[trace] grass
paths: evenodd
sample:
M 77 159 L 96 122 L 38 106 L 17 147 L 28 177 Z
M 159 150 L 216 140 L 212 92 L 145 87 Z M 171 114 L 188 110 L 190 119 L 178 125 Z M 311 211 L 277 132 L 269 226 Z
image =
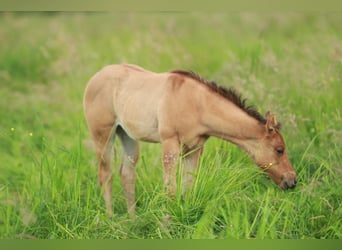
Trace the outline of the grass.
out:
M 0 13 L 0 239 L 28 238 L 33 239 L 105 239 L 150 238 L 157 239 L 192 238 L 265 239 L 342 238 L 342 194 L 340 189 L 342 180 L 342 119 L 341 114 L 342 75 L 341 16 L 333 13 L 241 13 L 177 13 Z M 171 199 L 163 193 L 160 146 L 156 144 L 141 144 L 141 155 L 137 168 L 137 219 L 131 220 L 126 213 L 125 201 L 118 173 L 118 167 L 121 149 L 115 151 L 113 195 L 115 215 L 110 219 L 105 216 L 104 202 L 97 181 L 96 162 L 83 116 L 82 105 L 83 90 L 89 78 L 104 65 L 123 62 L 134 63 L 158 72 L 179 68 L 195 70 L 205 78 L 215 80 L 223 85 L 235 87 L 261 111 L 272 110 L 282 123 L 290 159 L 299 177 L 299 183 L 296 189 L 286 192 L 281 190 L 263 174 L 241 150 L 230 144 L 213 138 L 208 141 L 197 172 L 193 188 L 186 196 Z

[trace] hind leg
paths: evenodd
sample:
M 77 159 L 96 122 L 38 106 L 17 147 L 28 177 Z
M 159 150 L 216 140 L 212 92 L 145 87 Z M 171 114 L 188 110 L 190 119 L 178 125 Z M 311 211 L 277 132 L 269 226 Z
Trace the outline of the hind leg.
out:
M 113 143 L 114 127 L 114 117 L 109 115 L 105 116 L 103 113 L 95 112 L 90 112 L 93 110 L 87 110 L 86 115 L 87 120 L 90 133 L 94 142 L 97 157 L 99 166 L 98 171 L 98 180 L 102 190 L 106 206 L 106 212 L 109 217 L 111 217 L 113 213 L 112 202 L 112 172 L 110 164 L 111 164 L 111 151 Z M 98 118 L 101 117 L 101 119 Z
M 127 135 L 127 133 L 120 127 L 117 128 L 117 133 L 120 139 L 121 143 L 123 147 L 123 156 L 122 165 L 120 169 L 120 173 L 123 187 L 126 198 L 128 212 L 131 217 L 135 217 L 135 183 L 136 177 L 135 166 L 137 162 L 139 154 L 139 146 L 137 142 Z
M 112 137 L 113 127 L 103 127 L 96 129 L 94 139 L 95 144 L 96 148 L 96 152 L 99 163 L 98 174 L 98 181 L 103 193 L 104 198 L 106 206 L 106 212 L 108 217 L 111 217 L 113 215 L 112 198 L 112 172 L 110 164 L 111 164 L 111 150 L 113 142 Z
M 113 106 L 113 96 L 114 82 L 110 82 L 103 73 L 98 73 L 90 80 L 84 93 L 83 104 L 85 116 L 92 139 L 94 143 L 99 166 L 98 173 L 98 180 L 103 192 L 106 207 L 107 215 L 110 216 L 113 214 L 112 205 L 112 183 L 111 158 L 113 139 L 115 131 L 115 127 L 116 117 Z

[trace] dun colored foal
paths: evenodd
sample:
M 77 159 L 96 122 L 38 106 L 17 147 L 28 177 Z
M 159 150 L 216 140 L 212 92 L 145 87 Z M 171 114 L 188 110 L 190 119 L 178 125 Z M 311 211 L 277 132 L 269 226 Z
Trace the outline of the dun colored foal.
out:
M 235 144 L 247 152 L 257 165 L 262 169 L 283 189 L 293 188 L 296 184 L 296 175 L 288 158 L 284 141 L 279 131 L 280 126 L 273 114 L 268 112 L 265 118 L 253 108 L 245 105 L 245 101 L 232 89 L 226 89 L 203 79 L 193 72 L 178 70 L 162 73 L 155 73 L 134 65 L 123 64 L 106 66 L 91 78 L 84 93 L 84 110 L 89 129 L 96 148 L 96 152 L 99 163 L 98 179 L 103 191 L 108 215 L 112 216 L 112 190 L 111 151 L 115 134 L 120 139 L 123 149 L 123 158 L 120 173 L 130 215 L 134 216 L 135 210 L 135 167 L 139 154 L 139 148 L 138 141 L 161 143 L 162 147 L 162 160 L 164 171 L 164 186 L 172 195 L 176 189 L 176 174 L 178 159 L 182 156 L 184 186 L 190 186 L 198 160 L 203 150 L 203 145 L 210 136 L 218 137 Z

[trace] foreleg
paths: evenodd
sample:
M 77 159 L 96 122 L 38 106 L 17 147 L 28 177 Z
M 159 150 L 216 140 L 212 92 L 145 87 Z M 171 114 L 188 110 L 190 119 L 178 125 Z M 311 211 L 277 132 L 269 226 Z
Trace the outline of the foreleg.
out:
M 202 155 L 203 149 L 204 148 L 200 147 L 185 155 L 183 160 L 182 161 L 183 166 L 182 173 L 182 193 L 185 194 L 187 190 L 191 188 L 193 180 L 194 175 L 198 164 L 198 161 L 201 155 Z
M 166 140 L 162 141 L 162 147 L 163 155 L 162 157 L 164 173 L 164 187 L 167 192 L 172 196 L 174 196 L 176 192 L 177 186 L 177 165 L 180 153 L 180 147 L 179 143 L 178 138 L 171 138 Z

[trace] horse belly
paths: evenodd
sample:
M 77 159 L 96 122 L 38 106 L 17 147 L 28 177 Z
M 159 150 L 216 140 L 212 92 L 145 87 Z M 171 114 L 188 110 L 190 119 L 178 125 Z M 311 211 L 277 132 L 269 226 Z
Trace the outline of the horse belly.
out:
M 160 142 L 160 137 L 158 129 L 158 122 L 155 120 L 143 120 L 137 119 L 138 118 L 137 116 L 135 120 L 131 119 L 126 119 L 123 121 L 119 121 L 118 123 L 132 139 L 141 141 L 152 142 Z
M 160 142 L 160 137 L 158 127 L 158 122 L 157 111 L 158 103 L 152 100 L 156 99 L 147 99 L 144 101 L 139 101 L 139 98 L 127 98 L 123 104 L 119 105 L 116 111 L 118 118 L 118 123 L 127 133 L 132 139 L 150 142 Z
M 160 138 L 158 130 L 158 123 L 155 121 L 147 121 L 149 120 L 142 121 L 138 119 L 133 119 L 135 120 L 127 120 L 124 122 L 119 122 L 119 124 L 126 132 L 132 139 L 140 141 L 153 142 L 160 142 Z

